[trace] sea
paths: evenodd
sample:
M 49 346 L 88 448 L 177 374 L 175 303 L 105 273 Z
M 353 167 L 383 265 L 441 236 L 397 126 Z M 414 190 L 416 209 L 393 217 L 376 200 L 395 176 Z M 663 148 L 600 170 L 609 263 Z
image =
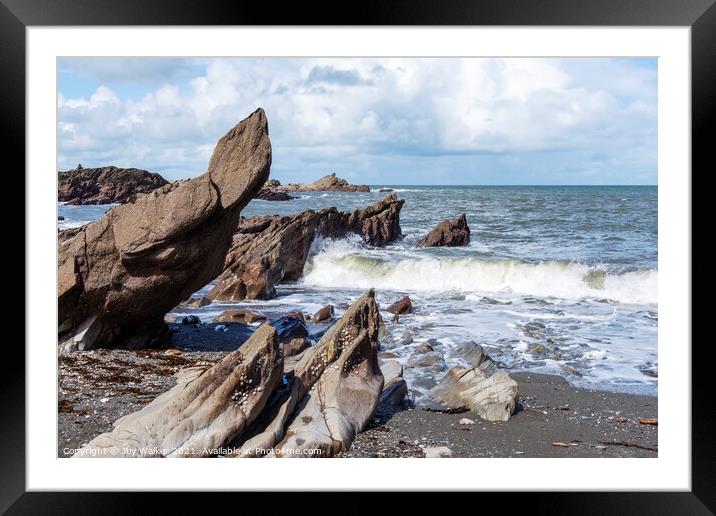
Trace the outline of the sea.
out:
M 338 316 L 368 288 L 374 288 L 382 310 L 405 294 L 411 297 L 415 313 L 401 317 L 396 324 L 389 323 L 393 315 L 383 311 L 389 333 L 381 341 L 381 349 L 395 355 L 406 367 L 415 347 L 428 340 L 444 359 L 430 368 L 405 367 L 405 377 L 417 406 L 430 404 L 426 393 L 451 367 L 468 365 L 455 349 L 469 340 L 480 344 L 495 361 L 508 370 L 561 375 L 577 387 L 657 396 L 658 379 L 658 230 L 657 186 L 413 186 L 373 185 L 370 193 L 300 192 L 294 200 L 283 202 L 253 200 L 242 215 L 290 214 L 335 206 L 344 212 L 362 208 L 388 195 L 377 190 L 391 187 L 405 202 L 400 215 L 403 238 L 383 248 L 365 247 L 359 238 L 314 241 L 302 279 L 278 285 L 275 300 L 217 303 L 196 309 L 175 309 L 174 315 L 196 314 L 206 323 L 227 308 L 240 307 L 262 311 L 269 316 L 295 310 L 311 314 L 328 303 L 335 305 Z M 472 234 L 469 246 L 448 248 L 417 248 L 415 243 L 439 222 L 465 213 Z M 113 205 L 95 206 L 58 205 L 59 228 L 80 226 L 103 215 Z M 196 293 L 207 293 L 211 284 Z

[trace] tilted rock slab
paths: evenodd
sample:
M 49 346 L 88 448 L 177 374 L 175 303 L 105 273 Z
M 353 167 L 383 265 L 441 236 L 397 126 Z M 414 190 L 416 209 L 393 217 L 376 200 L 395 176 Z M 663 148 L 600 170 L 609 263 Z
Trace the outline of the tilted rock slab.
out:
M 464 246 L 469 244 L 470 240 L 470 230 L 467 223 L 466 215 L 462 214 L 454 219 L 441 222 L 422 239 L 417 243 L 417 247 L 457 246 Z
M 65 350 L 101 347 L 145 347 L 166 328 L 163 322 L 164 314 L 220 274 L 243 208 L 254 196 L 268 178 L 271 161 L 271 148 L 265 114 L 260 108 L 228 132 L 216 145 L 206 173 L 192 180 L 175 182 L 147 194 L 139 194 L 133 202 L 115 207 L 104 216 L 63 239 L 59 245 L 58 284 L 59 338 Z
M 270 299 L 276 296 L 275 286 L 282 281 L 295 281 L 301 277 L 313 240 L 318 236 L 326 238 L 342 238 L 350 234 L 361 235 L 367 244 L 379 246 L 401 237 L 399 215 L 405 200 L 398 200 L 394 193 L 383 199 L 366 208 L 349 213 L 341 212 L 334 207 L 317 212 L 310 210 L 291 216 L 258 216 L 241 220 L 230 250 L 226 257 L 224 269 L 213 288 L 206 296 L 212 300 L 227 301 L 239 301 L 245 299 Z
M 177 385 L 157 398 L 140 410 L 116 420 L 113 431 L 98 436 L 77 452 L 73 457 L 205 457 L 219 454 L 220 448 L 238 436 L 262 411 L 268 398 L 280 382 L 283 366 L 275 329 L 268 324 L 263 324 L 239 349 L 229 354 L 216 364 L 208 368 L 191 368 L 180 373 Z
M 365 428 L 376 409 L 383 386 L 383 378 L 378 362 L 378 338 L 382 322 L 372 289 L 352 304 L 340 320 L 328 330 L 316 345 L 305 351 L 294 368 L 291 383 L 283 392 L 277 391 L 267 405 L 260 430 L 247 440 L 235 443 L 240 447 L 239 457 L 271 456 L 276 457 L 329 457 L 348 449 L 356 434 Z

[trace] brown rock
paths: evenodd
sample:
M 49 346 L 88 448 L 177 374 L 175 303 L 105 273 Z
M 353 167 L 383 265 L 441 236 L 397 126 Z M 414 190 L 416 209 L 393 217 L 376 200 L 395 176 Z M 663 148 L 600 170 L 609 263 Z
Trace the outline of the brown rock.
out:
M 311 210 L 292 216 L 259 216 L 241 220 L 230 250 L 226 257 L 224 269 L 215 286 L 206 296 L 213 300 L 236 301 L 247 299 L 270 299 L 276 295 L 275 285 L 283 281 L 295 281 L 301 277 L 312 242 L 317 235 L 329 238 L 341 238 L 351 234 L 361 235 L 366 243 L 373 245 L 381 245 L 400 237 L 399 213 L 404 202 L 393 194 L 367 208 L 348 213 L 340 212 L 335 207 L 316 212 Z
M 58 173 L 58 201 L 73 205 L 90 205 L 128 202 L 140 193 L 148 193 L 169 183 L 161 175 L 134 168 L 120 168 L 112 166 L 97 168 L 82 168 L 80 164 L 77 169 Z
M 395 302 L 386 308 L 386 311 L 397 315 L 409 313 L 413 312 L 412 302 L 409 296 L 404 296 L 404 297 Z
M 440 223 L 425 237 L 417 243 L 417 247 L 457 246 L 464 246 L 469 244 L 470 240 L 470 230 L 464 213 L 451 221 L 447 220 Z
M 212 320 L 212 323 L 234 323 L 249 324 L 260 321 L 266 320 L 266 316 L 260 312 L 243 309 L 231 309 L 223 312 Z
M 147 194 L 139 194 L 134 201 L 114 208 L 103 217 L 83 227 L 73 236 L 60 243 L 58 266 L 58 336 L 67 349 L 88 349 L 94 347 L 144 347 L 157 339 L 166 328 L 162 317 L 179 302 L 212 280 L 220 273 L 243 207 L 251 200 L 268 176 L 271 162 L 271 149 L 266 118 L 263 111 L 259 109 L 232 129 L 217 143 L 206 173 L 192 180 L 175 182 Z
M 325 306 L 316 312 L 311 318 L 311 323 L 317 323 L 327 321 L 331 321 L 333 317 L 334 313 L 334 308 L 331 304 Z
M 303 337 L 297 337 L 289 340 L 281 344 L 282 350 L 285 357 L 289 357 L 297 355 L 309 347 L 310 347 L 310 342 L 307 338 Z

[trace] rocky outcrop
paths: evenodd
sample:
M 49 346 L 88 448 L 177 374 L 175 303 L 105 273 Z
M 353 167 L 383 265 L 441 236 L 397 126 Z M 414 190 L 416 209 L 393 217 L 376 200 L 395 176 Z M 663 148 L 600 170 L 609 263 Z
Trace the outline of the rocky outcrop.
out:
M 418 247 L 459 246 L 464 246 L 469 244 L 470 240 L 470 230 L 468 226 L 465 213 L 452 220 L 446 220 L 440 223 L 422 239 L 417 244 Z
M 277 330 L 268 322 L 259 327 L 246 343 L 213 366 L 196 366 L 177 373 L 177 385 L 140 410 L 117 420 L 112 431 L 98 436 L 77 453 L 75 457 L 199 457 L 217 454 L 244 457 L 260 456 L 285 457 L 330 457 L 348 449 L 357 433 L 363 430 L 374 414 L 383 386 L 383 379 L 377 357 L 379 331 L 382 322 L 372 289 L 359 298 L 336 324 L 313 346 L 302 352 L 290 370 L 284 364 Z
M 83 168 L 79 164 L 77 169 L 58 173 L 58 201 L 74 205 L 89 205 L 119 203 L 124 203 L 133 199 L 137 194 L 150 192 L 168 184 L 168 183 L 161 175 L 136 168 L 120 168 L 112 166 L 97 168 Z
M 366 185 L 352 185 L 344 179 L 336 177 L 334 172 L 311 183 L 292 183 L 281 185 L 277 185 L 276 188 L 286 191 L 324 191 L 347 192 L 370 192 L 370 188 Z
M 177 385 L 161 395 L 140 410 L 116 420 L 112 431 L 97 436 L 73 456 L 78 458 L 147 457 L 204 457 L 218 454 L 214 450 L 223 446 L 241 434 L 260 414 L 269 398 L 281 381 L 282 361 L 275 329 L 268 324 L 263 324 L 241 348 L 229 354 L 211 368 L 197 367 L 183 370 L 179 373 Z
M 383 377 L 377 360 L 378 336 L 382 322 L 374 296 L 374 291 L 370 290 L 358 299 L 346 312 L 341 319 L 326 332 L 316 345 L 306 350 L 293 370 L 289 386 L 282 391 L 277 391 L 266 406 L 266 416 L 259 424 L 260 430 L 248 440 L 237 442 L 241 457 L 257 456 L 270 449 L 269 457 L 329 457 L 348 449 L 356 434 L 364 428 L 376 409 L 383 386 Z
M 316 323 L 328 322 L 332 321 L 334 313 L 334 306 L 329 304 L 323 307 L 316 312 L 311 318 L 311 322 L 315 324 Z
M 399 238 L 401 234 L 399 216 L 404 201 L 392 194 L 366 208 L 349 213 L 339 211 L 334 207 L 317 212 L 310 210 L 291 216 L 258 216 L 241 220 L 225 262 L 224 270 L 207 296 L 212 300 L 235 301 L 246 299 L 270 299 L 276 295 L 275 286 L 282 281 L 294 281 L 301 277 L 313 240 L 318 236 L 325 238 L 342 238 L 352 234 L 361 235 L 366 244 L 378 246 Z
M 508 421 L 515 410 L 518 399 L 519 391 L 517 382 L 510 377 L 507 372 L 497 369 L 493 361 L 480 348 L 479 352 L 473 352 L 470 358 L 477 366 L 469 368 L 456 367 L 450 370 L 440 382 L 429 393 L 430 397 L 435 401 L 446 404 L 450 408 L 456 408 L 467 407 L 482 418 L 488 421 Z
M 163 318 L 168 311 L 220 274 L 243 208 L 253 197 L 268 177 L 271 161 L 271 148 L 265 114 L 259 109 L 228 132 L 216 145 L 206 173 L 194 179 L 172 183 L 148 194 L 139 194 L 134 201 L 114 208 L 103 217 L 83 227 L 75 234 L 59 243 L 58 272 L 58 336 L 65 349 L 88 349 L 94 347 L 143 347 L 157 340 L 166 328 Z

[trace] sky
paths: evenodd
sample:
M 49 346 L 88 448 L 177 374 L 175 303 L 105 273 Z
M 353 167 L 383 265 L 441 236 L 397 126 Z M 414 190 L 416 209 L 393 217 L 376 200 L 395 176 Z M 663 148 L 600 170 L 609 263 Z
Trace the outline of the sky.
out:
M 86 168 L 112 165 L 146 169 L 172 180 L 202 175 L 217 140 L 259 106 L 266 110 L 273 151 L 271 177 L 284 182 L 308 182 L 332 172 L 354 183 L 377 185 L 424 184 L 526 185 L 657 184 L 657 60 L 653 58 L 111 58 L 61 58 L 58 67 L 58 170 L 68 170 L 80 163 Z

